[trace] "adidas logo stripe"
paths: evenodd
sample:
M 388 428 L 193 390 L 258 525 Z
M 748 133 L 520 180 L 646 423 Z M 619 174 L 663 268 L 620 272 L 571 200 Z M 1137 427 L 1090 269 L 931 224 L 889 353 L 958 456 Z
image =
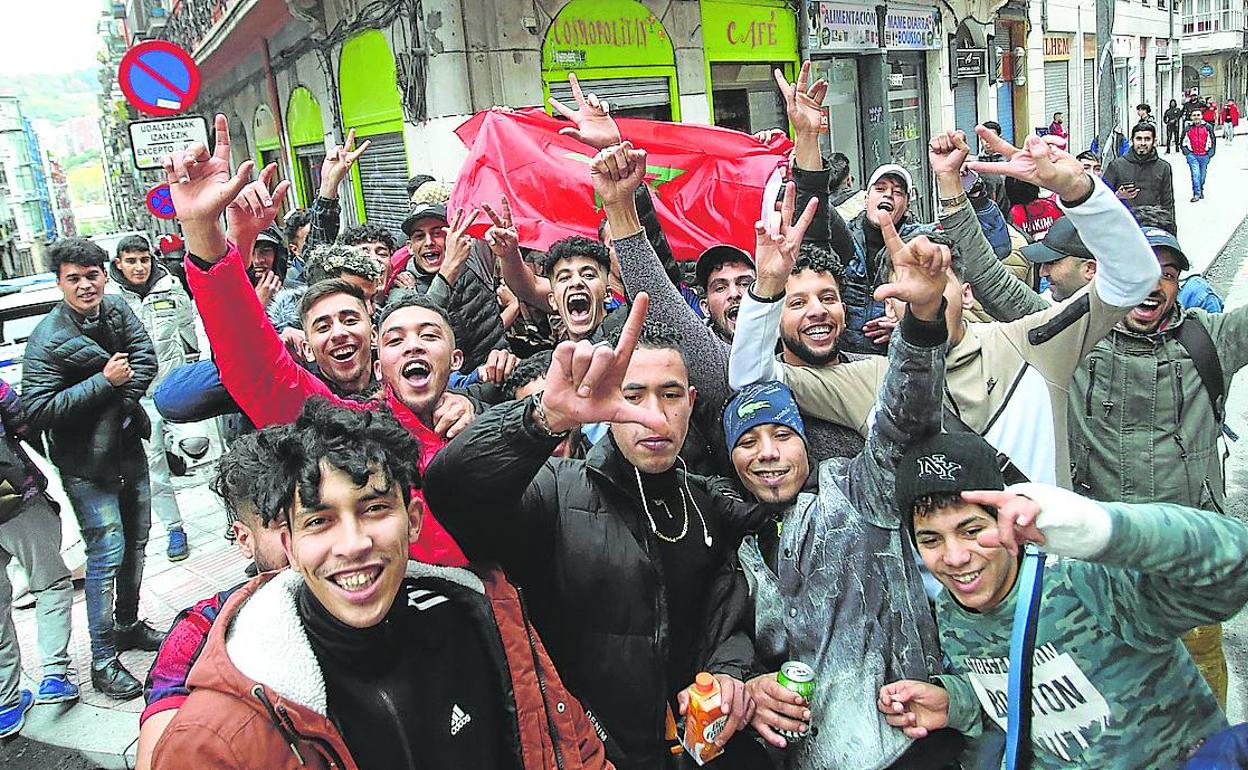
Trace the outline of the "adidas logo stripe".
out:
M 450 724 L 450 732 L 452 736 L 457 735 L 471 720 L 471 716 L 465 712 L 456 704 L 452 708 Z

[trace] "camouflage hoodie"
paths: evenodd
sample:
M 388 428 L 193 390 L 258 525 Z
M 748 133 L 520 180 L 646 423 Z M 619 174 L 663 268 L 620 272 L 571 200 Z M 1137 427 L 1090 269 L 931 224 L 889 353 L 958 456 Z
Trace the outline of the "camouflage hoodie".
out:
M 1160 768 L 1177 766 L 1200 740 L 1227 726 L 1227 720 L 1179 638 L 1193 627 L 1227 620 L 1248 601 L 1248 527 L 1234 519 L 1170 504 L 1095 503 L 1070 491 L 1028 483 L 1011 489 L 1040 502 L 1043 511 L 1037 523 L 1046 538 L 1050 556 L 1046 567 L 1034 658 L 1032 720 L 1033 768 Z M 949 725 L 971 736 L 978 735 L 988 719 L 1005 729 L 1010 636 L 1017 597 L 1017 585 L 1000 605 L 984 613 L 967 612 L 944 591 L 937 599 L 937 621 L 950 672 L 939 677 L 949 694 Z

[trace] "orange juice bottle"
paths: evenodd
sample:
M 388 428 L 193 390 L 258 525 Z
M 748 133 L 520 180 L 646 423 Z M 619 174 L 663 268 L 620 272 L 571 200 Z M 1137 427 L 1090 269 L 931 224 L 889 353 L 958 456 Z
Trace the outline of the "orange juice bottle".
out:
M 685 739 L 683 743 L 689 754 L 700 767 L 721 754 L 723 749 L 714 743 L 725 727 L 728 717 L 723 713 L 719 683 L 712 675 L 706 672 L 699 672 L 695 678 L 694 685 L 689 688 L 690 699 L 685 721 Z

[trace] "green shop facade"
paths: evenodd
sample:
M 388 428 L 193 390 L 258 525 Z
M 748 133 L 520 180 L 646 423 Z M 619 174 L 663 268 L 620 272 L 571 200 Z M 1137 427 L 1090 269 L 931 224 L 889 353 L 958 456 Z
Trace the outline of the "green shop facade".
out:
M 698 19 L 702 40 L 701 82 L 682 85 L 672 35 L 648 7 L 634 0 L 571 0 L 557 13 L 545 35 L 541 49 L 543 96 L 571 100 L 568 73 L 575 72 L 584 89 L 608 100 L 615 115 L 677 121 L 684 119 L 681 95 L 686 91 L 706 95 L 706 113 L 714 124 L 751 132 L 785 125 L 785 113 L 770 70 L 778 66 L 791 78 L 799 61 L 797 16 L 783 0 L 701 0 Z

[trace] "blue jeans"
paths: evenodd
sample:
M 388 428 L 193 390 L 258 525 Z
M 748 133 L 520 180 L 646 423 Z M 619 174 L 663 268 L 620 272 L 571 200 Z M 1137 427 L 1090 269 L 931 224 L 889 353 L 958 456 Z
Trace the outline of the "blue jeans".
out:
M 80 525 L 86 549 L 85 596 L 92 661 L 101 665 L 115 657 L 114 624 L 123 625 L 137 621 L 139 593 L 151 520 L 150 486 L 145 459 L 140 450 L 137 463 L 129 463 L 124 478 L 119 482 L 107 483 L 63 474 L 63 485 Z
M 1193 197 L 1198 197 L 1203 195 L 1203 189 L 1206 177 L 1209 160 L 1209 155 L 1200 155 L 1193 153 L 1188 153 L 1186 157 L 1192 180 Z

